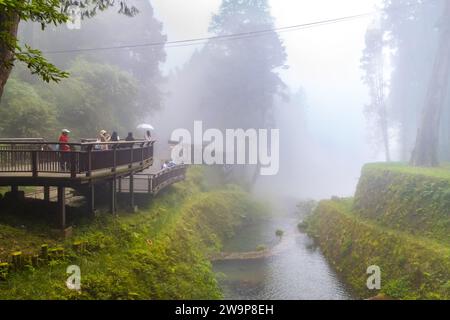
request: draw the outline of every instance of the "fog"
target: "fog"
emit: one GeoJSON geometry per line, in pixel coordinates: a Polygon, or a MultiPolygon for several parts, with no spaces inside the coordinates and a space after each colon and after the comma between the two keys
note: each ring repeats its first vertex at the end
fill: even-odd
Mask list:
{"type": "MultiPolygon", "coordinates": [[[[0,263],[0,279],[6,286],[0,297],[102,299],[328,299],[446,299],[449,295],[448,227],[450,150],[450,0],[92,0],[18,1],[2,1],[3,34],[3,65],[0,69],[0,206],[0,263]],[[66,261],[79,269],[67,274],[66,261]],[[34,248],[38,243],[49,243],[50,247],[34,248]]],[[[183,304],[174,313],[191,316],[195,314],[179,310],[212,310],[183,304]]]]}
{"type": "MultiPolygon", "coordinates": [[[[252,190],[259,194],[318,199],[333,196],[349,196],[353,194],[362,167],[365,163],[384,160],[381,125],[385,123],[391,157],[395,161],[407,161],[411,151],[437,46],[439,13],[442,0],[413,3],[399,1],[396,8],[390,1],[374,0],[257,1],[203,0],[188,1],[171,0],[129,1],[141,11],[134,17],[126,17],[110,9],[83,20],[80,29],[70,30],[65,26],[48,28],[44,33],[29,24],[20,24],[24,40],[44,51],[52,62],[67,70],[79,59],[116,66],[137,82],[132,100],[117,106],[128,117],[126,122],[121,118],[104,123],[100,111],[94,132],[104,126],[116,126],[122,136],[140,122],[149,122],[156,128],[153,134],[158,140],[158,152],[162,158],[168,157],[168,141],[174,129],[181,128],[192,130],[194,120],[203,120],[205,128],[280,129],[280,167],[278,175],[254,177],[252,190]],[[382,105],[387,108],[387,119],[380,119],[380,107],[374,104],[376,67],[382,69],[382,105]],[[345,18],[346,19],[304,28],[276,29],[345,18]],[[382,62],[375,60],[377,41],[381,42],[382,62]],[[222,40],[213,38],[244,33],[248,36],[222,40]],[[375,25],[381,40],[369,38],[375,25]],[[168,45],[148,45],[166,41],[168,45]],[[398,102],[401,95],[408,103],[398,102]],[[261,34],[251,34],[262,30],[269,30],[261,34]]],[[[446,145],[449,111],[443,117],[441,159],[447,159],[450,153],[446,145]]],[[[118,97],[124,95],[115,89],[111,89],[118,97]]],[[[118,99],[111,97],[112,105],[118,99]]],[[[80,129],[80,135],[87,132],[80,129]]]]}
{"type": "MultiPolygon", "coordinates": [[[[278,101],[276,106],[278,125],[281,131],[280,163],[280,171],[277,177],[261,177],[258,181],[257,191],[271,194],[280,192],[290,197],[313,198],[322,198],[334,195],[347,196],[353,193],[363,163],[380,160],[379,152],[368,142],[366,122],[364,118],[363,109],[368,100],[367,87],[361,82],[362,74],[360,66],[361,55],[364,48],[365,33],[374,16],[370,16],[350,21],[290,32],[279,33],[286,48],[288,69],[278,71],[291,92],[301,89],[304,97],[300,102],[296,99],[286,104],[278,101]]],[[[354,15],[374,11],[377,1],[323,1],[271,1],[270,6],[277,27],[281,27],[354,15]]],[[[213,12],[218,10],[221,1],[195,1],[186,14],[175,5],[176,1],[152,1],[156,16],[162,21],[166,21],[163,28],[169,40],[208,35],[207,29],[213,12]],[[191,14],[196,16],[194,24],[190,18],[191,14]]],[[[198,47],[190,48],[169,48],[163,69],[167,74],[182,67],[198,47]]],[[[160,116],[169,120],[174,112],[160,116]]],[[[157,118],[156,123],[164,120],[157,118]]]]}

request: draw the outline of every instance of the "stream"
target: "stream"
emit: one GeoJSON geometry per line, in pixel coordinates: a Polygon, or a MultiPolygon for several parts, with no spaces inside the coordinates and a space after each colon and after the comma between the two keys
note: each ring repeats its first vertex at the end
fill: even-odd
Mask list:
{"type": "Polygon", "coordinates": [[[258,246],[263,245],[267,248],[271,248],[276,254],[267,258],[252,260],[239,260],[217,261],[213,262],[213,267],[225,298],[241,300],[257,299],[268,300],[275,299],[316,300],[340,300],[355,299],[348,290],[328,263],[319,248],[315,246],[312,239],[304,233],[299,232],[297,225],[302,218],[293,205],[288,209],[282,209],[273,216],[264,220],[244,226],[234,237],[225,244],[223,252],[242,252],[255,251],[258,246]],[[284,234],[280,239],[275,233],[277,229],[283,230],[284,234]]]}

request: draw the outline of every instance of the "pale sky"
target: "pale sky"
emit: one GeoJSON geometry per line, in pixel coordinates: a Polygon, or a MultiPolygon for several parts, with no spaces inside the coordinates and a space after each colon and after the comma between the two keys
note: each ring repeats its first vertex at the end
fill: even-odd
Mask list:
{"type": "MultiPolygon", "coordinates": [[[[318,71],[314,69],[316,65],[322,68],[335,67],[348,71],[349,62],[358,61],[363,45],[364,34],[371,17],[347,22],[309,29],[288,32],[280,34],[286,45],[288,54],[288,63],[292,68],[288,71],[283,72],[285,80],[294,87],[301,82],[300,74],[314,76],[312,80],[316,80],[318,71]],[[302,72],[297,72],[297,68],[301,68],[302,72]],[[340,61],[345,63],[335,63],[340,61]]],[[[209,36],[207,31],[211,16],[218,10],[221,0],[192,0],[188,2],[180,0],[150,0],[155,10],[156,17],[164,23],[164,31],[168,37],[169,41],[209,36]]],[[[273,15],[276,21],[276,27],[281,27],[347,16],[374,11],[376,0],[271,0],[270,3],[273,15]]],[[[186,47],[167,48],[168,59],[163,68],[165,72],[183,64],[198,46],[186,47]]]]}
{"type": "MultiPolygon", "coordinates": [[[[317,111],[312,116],[324,121],[334,121],[338,113],[346,112],[350,116],[362,116],[362,107],[367,101],[367,90],[361,82],[360,58],[364,45],[364,34],[373,17],[369,17],[313,28],[280,33],[287,50],[289,70],[279,70],[283,80],[294,90],[300,87],[304,87],[310,105],[314,105],[317,111]],[[342,104],[336,109],[336,103],[342,104]]],[[[270,0],[271,9],[276,22],[276,27],[288,26],[372,12],[380,0],[270,0]]],[[[221,0],[190,0],[189,2],[181,0],[150,0],[154,8],[157,18],[163,22],[169,41],[209,36],[207,30],[212,14],[218,10],[221,0]]],[[[167,62],[162,66],[165,72],[181,66],[187,61],[197,46],[167,48],[167,62]]],[[[354,125],[365,126],[361,120],[354,125]]],[[[365,128],[358,127],[359,133],[364,134],[361,130],[365,128]]],[[[339,128],[348,132],[347,127],[339,128]]]]}
{"type": "MultiPolygon", "coordinates": [[[[364,36],[368,25],[371,21],[371,16],[355,20],[313,28],[281,33],[288,55],[289,70],[280,70],[282,77],[287,84],[294,89],[301,86],[306,90],[310,102],[314,102],[316,93],[321,99],[328,98],[331,105],[336,100],[336,96],[352,96],[356,101],[363,102],[366,98],[366,90],[360,83],[361,76],[360,63],[361,53],[364,47],[364,36]],[[327,95],[322,95],[322,89],[326,89],[327,95]]],[[[221,0],[192,0],[188,2],[180,0],[150,0],[154,8],[157,18],[164,23],[164,31],[170,41],[208,36],[207,30],[212,14],[217,11],[220,5],[221,0]]],[[[270,0],[272,13],[276,21],[276,27],[281,27],[354,15],[362,13],[372,12],[378,0],[270,0]]],[[[167,72],[177,67],[181,67],[189,58],[197,46],[167,48],[167,60],[162,69],[167,72]]]]}
{"type": "MultiPolygon", "coordinates": [[[[380,156],[367,144],[367,127],[363,111],[364,106],[368,101],[367,89],[361,80],[362,74],[360,67],[361,54],[364,48],[364,37],[368,26],[374,17],[369,16],[354,20],[307,29],[280,33],[288,55],[289,70],[280,70],[280,75],[293,91],[300,87],[304,89],[309,106],[307,114],[308,127],[317,144],[323,151],[321,158],[331,157],[336,162],[348,163],[353,161],[354,165],[344,173],[356,181],[362,163],[376,160],[380,156]]],[[[374,11],[380,0],[269,0],[277,28],[355,15],[374,11]]],[[[217,11],[221,0],[150,0],[155,10],[156,17],[162,22],[169,41],[209,36],[207,30],[212,14],[217,11]]],[[[167,48],[167,61],[162,69],[167,72],[177,67],[181,67],[189,58],[197,46],[189,47],[167,48]]]]}

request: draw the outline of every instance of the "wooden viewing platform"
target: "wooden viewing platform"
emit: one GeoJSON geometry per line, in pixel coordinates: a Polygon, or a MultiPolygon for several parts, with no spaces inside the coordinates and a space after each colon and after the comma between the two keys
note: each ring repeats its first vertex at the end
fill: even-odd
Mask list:
{"type": "Polygon", "coordinates": [[[43,186],[44,200],[50,201],[50,187],[57,187],[57,194],[59,225],[62,229],[66,229],[65,194],[65,188],[70,188],[81,191],[86,197],[89,215],[94,215],[95,209],[95,186],[105,183],[108,187],[110,209],[110,213],[115,213],[117,205],[117,192],[129,193],[130,206],[134,209],[134,192],[143,192],[155,195],[163,188],[177,181],[184,179],[186,167],[182,165],[154,172],[147,170],[152,166],[154,157],[154,141],[149,141],[91,142],[69,143],[49,142],[39,139],[0,139],[0,186],[11,186],[11,196],[18,195],[18,187],[23,186],[43,186]],[[57,146],[64,144],[70,146],[70,151],[59,151],[57,146]]]}

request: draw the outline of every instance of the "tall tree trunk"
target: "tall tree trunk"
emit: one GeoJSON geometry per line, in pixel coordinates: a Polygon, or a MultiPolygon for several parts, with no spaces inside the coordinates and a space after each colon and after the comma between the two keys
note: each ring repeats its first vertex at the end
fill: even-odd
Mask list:
{"type": "MultiPolygon", "coordinates": [[[[386,162],[391,162],[390,150],[389,127],[388,114],[386,101],[385,94],[384,67],[383,46],[379,46],[376,55],[376,81],[375,79],[376,95],[375,102],[377,106],[378,123],[379,127],[382,137],[382,141],[384,148],[386,162]]],[[[382,39],[382,34],[380,31],[380,36],[382,39]]]]}
{"type": "Polygon", "coordinates": [[[384,85],[383,64],[382,59],[379,65],[380,73],[378,76],[378,95],[377,99],[378,109],[379,122],[385,154],[385,158],[387,162],[391,162],[389,133],[388,114],[387,107],[385,99],[384,89],[384,85]]]}
{"type": "MultiPolygon", "coordinates": [[[[390,147],[389,134],[388,129],[389,131],[387,120],[387,115],[385,114],[384,118],[382,121],[382,126],[383,142],[385,150],[385,157],[387,162],[391,162],[390,147]]],[[[385,109],[383,113],[387,113],[385,109]]],[[[383,106],[384,109],[387,107],[383,106]]]]}
{"type": "Polygon", "coordinates": [[[14,45],[17,37],[18,27],[20,19],[18,14],[15,12],[2,10],[4,11],[0,11],[0,32],[2,36],[0,43],[0,101],[3,94],[3,91],[12,69],[13,57],[14,59],[13,52],[11,49],[11,45],[14,45]]]}
{"type": "Polygon", "coordinates": [[[446,1],[445,7],[441,23],[441,33],[439,45],[429,85],[424,108],[422,113],[421,124],[418,131],[415,147],[410,161],[413,166],[435,166],[439,165],[438,156],[439,134],[442,111],[446,98],[450,74],[450,1],[446,1]]]}

